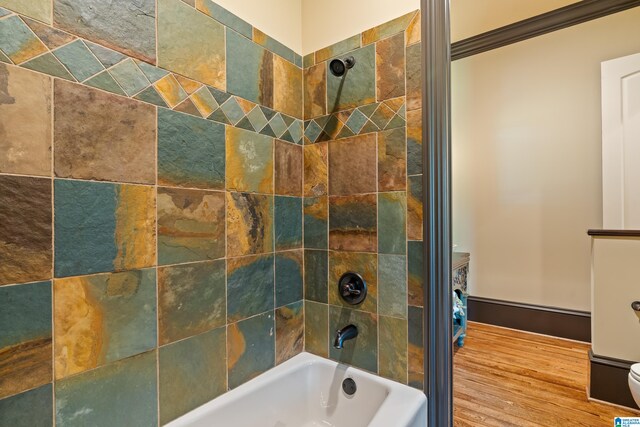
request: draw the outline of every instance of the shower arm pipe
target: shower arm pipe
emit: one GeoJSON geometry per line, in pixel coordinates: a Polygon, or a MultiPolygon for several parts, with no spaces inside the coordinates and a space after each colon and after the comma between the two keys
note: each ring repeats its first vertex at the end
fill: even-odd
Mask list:
{"type": "Polygon", "coordinates": [[[424,314],[423,318],[424,336],[424,383],[428,406],[428,425],[436,427],[453,427],[453,368],[453,343],[451,267],[451,155],[450,71],[451,59],[449,5],[449,0],[421,0],[422,79],[423,167],[423,240],[424,314]]]}

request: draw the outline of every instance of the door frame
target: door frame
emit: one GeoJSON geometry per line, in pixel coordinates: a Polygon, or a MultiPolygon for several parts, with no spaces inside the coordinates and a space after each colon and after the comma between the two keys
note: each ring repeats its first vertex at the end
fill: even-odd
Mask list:
{"type": "Polygon", "coordinates": [[[451,57],[449,0],[421,0],[422,71],[423,69],[422,94],[423,187],[422,191],[423,209],[423,285],[424,306],[423,310],[424,352],[424,390],[427,397],[428,415],[428,426],[444,427],[453,425],[453,345],[451,265],[451,162],[450,77],[451,57]]]}
{"type": "Polygon", "coordinates": [[[583,0],[555,10],[450,44],[450,0],[421,0],[422,80],[423,202],[423,279],[424,314],[423,319],[424,342],[424,389],[428,402],[428,425],[435,427],[453,426],[453,341],[451,279],[451,116],[450,71],[452,61],[515,43],[625,10],[640,6],[640,0],[583,0]]]}

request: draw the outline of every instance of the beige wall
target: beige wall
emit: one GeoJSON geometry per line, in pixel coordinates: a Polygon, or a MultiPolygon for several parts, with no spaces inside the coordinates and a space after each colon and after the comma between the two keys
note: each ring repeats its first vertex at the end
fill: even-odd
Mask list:
{"type": "Polygon", "coordinates": [[[577,2],[577,0],[458,0],[451,0],[451,35],[452,41],[457,41],[534,16],[577,2]]]}
{"type": "Polygon", "coordinates": [[[637,264],[640,257],[640,239],[634,238],[594,238],[592,244],[593,297],[592,310],[592,338],[593,352],[597,355],[605,356],[630,361],[640,361],[640,317],[629,307],[633,301],[640,300],[640,288],[638,284],[637,264]]]}
{"type": "Polygon", "coordinates": [[[347,38],[368,29],[420,8],[420,0],[302,0],[302,28],[303,54],[310,53],[347,38]]]}
{"type": "Polygon", "coordinates": [[[477,296],[585,310],[590,310],[590,242],[585,230],[601,226],[600,61],[640,52],[637,30],[640,20],[640,7],[455,62],[452,67],[453,126],[453,202],[454,240],[459,250],[471,252],[470,293],[477,296]]]}
{"type": "Polygon", "coordinates": [[[215,0],[216,3],[230,11],[298,53],[302,54],[302,0],[263,0],[259,1],[253,0],[215,0]]]}

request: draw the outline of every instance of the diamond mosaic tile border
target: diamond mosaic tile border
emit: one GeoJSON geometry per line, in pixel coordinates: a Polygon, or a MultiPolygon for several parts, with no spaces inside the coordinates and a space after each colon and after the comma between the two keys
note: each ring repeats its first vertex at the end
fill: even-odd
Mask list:
{"type": "Polygon", "coordinates": [[[248,130],[298,144],[303,144],[303,121],[214,88],[85,40],[62,31],[31,20],[18,14],[11,12],[0,17],[0,62],[15,65],[55,77],[79,83],[147,103],[248,130]]]}
{"type": "Polygon", "coordinates": [[[308,144],[350,137],[357,135],[402,127],[406,125],[406,104],[405,97],[399,97],[382,102],[370,104],[352,109],[334,113],[310,120],[304,121],[304,142],[308,144]]]}

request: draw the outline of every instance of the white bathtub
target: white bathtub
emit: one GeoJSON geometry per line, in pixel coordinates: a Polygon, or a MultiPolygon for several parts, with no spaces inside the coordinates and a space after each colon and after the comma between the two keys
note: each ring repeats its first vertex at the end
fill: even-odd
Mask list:
{"type": "Polygon", "coordinates": [[[306,353],[302,353],[288,361],[173,421],[167,426],[174,427],[366,427],[426,427],[426,399],[423,393],[410,387],[372,375],[363,371],[306,353]],[[342,390],[342,381],[350,377],[356,382],[357,390],[351,397],[342,390]]]}

